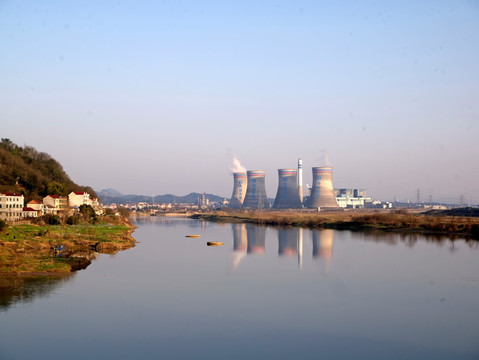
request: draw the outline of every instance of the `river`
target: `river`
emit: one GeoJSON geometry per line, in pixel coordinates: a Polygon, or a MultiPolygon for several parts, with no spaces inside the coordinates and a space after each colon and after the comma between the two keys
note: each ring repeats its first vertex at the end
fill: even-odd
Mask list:
{"type": "Polygon", "coordinates": [[[221,224],[190,219],[149,217],[136,219],[137,228],[133,235],[139,243],[134,248],[112,255],[100,254],[87,269],[65,277],[0,277],[0,359],[246,359],[320,359],[479,359],[479,247],[478,242],[407,234],[379,233],[264,227],[247,224],[221,224]],[[224,242],[224,246],[208,247],[206,241],[224,242]],[[185,238],[190,234],[200,234],[202,238],[185,238]]]}

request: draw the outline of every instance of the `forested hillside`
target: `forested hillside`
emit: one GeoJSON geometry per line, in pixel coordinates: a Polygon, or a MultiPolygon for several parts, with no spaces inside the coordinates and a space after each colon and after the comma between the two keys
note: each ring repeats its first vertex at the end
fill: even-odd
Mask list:
{"type": "Polygon", "coordinates": [[[32,147],[28,146],[22,147],[15,144],[8,139],[1,139],[0,144],[0,192],[15,192],[25,195],[25,202],[34,199],[40,199],[47,195],[59,195],[66,196],[72,191],[86,191],[96,198],[95,192],[89,187],[80,186],[74,183],[65,172],[60,164],[48,154],[38,151],[32,147]]]}

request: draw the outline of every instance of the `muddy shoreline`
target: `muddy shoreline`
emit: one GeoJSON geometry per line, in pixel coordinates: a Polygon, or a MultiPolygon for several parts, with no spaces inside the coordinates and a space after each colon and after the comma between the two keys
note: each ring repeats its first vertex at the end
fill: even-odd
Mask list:
{"type": "Polygon", "coordinates": [[[421,213],[385,211],[386,212],[362,211],[340,212],[313,212],[259,211],[218,211],[214,212],[193,214],[191,218],[218,222],[235,223],[252,223],[261,225],[280,226],[288,226],[358,231],[376,231],[441,235],[453,237],[464,237],[470,239],[479,240],[479,218],[463,216],[448,216],[442,215],[432,216],[421,213]]]}

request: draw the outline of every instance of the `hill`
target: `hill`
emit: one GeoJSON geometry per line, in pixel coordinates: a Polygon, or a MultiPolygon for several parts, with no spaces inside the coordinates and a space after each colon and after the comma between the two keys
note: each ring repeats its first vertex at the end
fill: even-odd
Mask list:
{"type": "Polygon", "coordinates": [[[2,138],[0,142],[0,192],[16,192],[24,195],[26,202],[33,199],[40,199],[47,195],[57,195],[66,196],[72,191],[86,191],[96,198],[97,194],[89,187],[80,186],[73,182],[65,172],[60,164],[49,155],[43,152],[39,152],[32,147],[28,146],[22,147],[15,144],[8,139],[2,138]]]}
{"type": "MultiPolygon", "coordinates": [[[[123,204],[144,202],[149,204],[172,203],[182,203],[197,204],[199,198],[203,197],[201,193],[194,192],[184,196],[177,196],[172,194],[158,195],[153,197],[144,195],[124,195],[113,189],[105,189],[98,192],[99,197],[102,203],[107,205],[112,203],[123,204]]],[[[205,198],[214,203],[223,201],[224,197],[219,196],[212,194],[205,194],[205,198]]]]}

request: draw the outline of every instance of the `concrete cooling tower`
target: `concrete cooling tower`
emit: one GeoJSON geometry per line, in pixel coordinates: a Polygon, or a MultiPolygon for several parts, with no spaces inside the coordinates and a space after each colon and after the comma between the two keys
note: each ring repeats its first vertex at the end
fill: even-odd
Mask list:
{"type": "Polygon", "coordinates": [[[338,208],[332,182],[332,167],[312,167],[313,177],[313,184],[309,201],[308,207],[313,208],[338,208]]]}
{"type": "Polygon", "coordinates": [[[297,177],[298,170],[294,169],[278,169],[278,188],[277,193],[273,207],[278,209],[285,208],[291,209],[294,208],[302,208],[298,190],[297,177]]]}
{"type": "Polygon", "coordinates": [[[232,208],[241,208],[244,201],[247,187],[247,176],[245,172],[237,172],[233,174],[234,180],[234,184],[232,196],[229,205],[232,208]]]}
{"type": "Polygon", "coordinates": [[[259,210],[270,208],[271,206],[266,194],[265,183],[265,171],[257,170],[253,171],[247,171],[247,182],[248,186],[243,204],[243,208],[256,209],[261,209],[259,210]]]}

